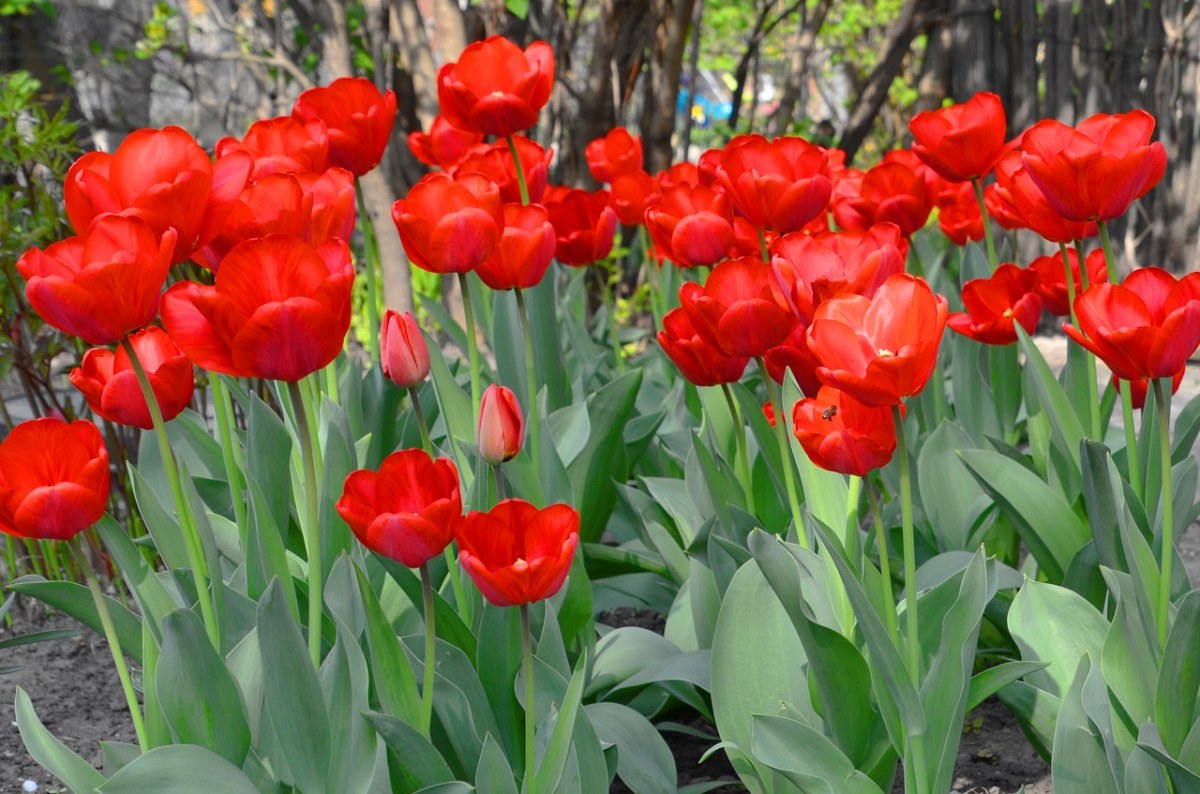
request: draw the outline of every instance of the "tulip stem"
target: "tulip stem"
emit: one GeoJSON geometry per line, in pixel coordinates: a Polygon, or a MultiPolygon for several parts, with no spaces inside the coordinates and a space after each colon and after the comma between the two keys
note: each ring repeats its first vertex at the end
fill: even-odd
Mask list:
{"type": "Polygon", "coordinates": [[[745,427],[728,383],[722,383],[721,388],[725,397],[733,426],[737,447],[737,453],[738,472],[745,492],[747,509],[752,516],[756,515],[752,478],[752,471],[746,434],[745,427]]]}
{"type": "MultiPolygon", "coordinates": [[[[760,229],[756,229],[760,246],[760,254],[763,262],[769,265],[770,263],[770,257],[768,244],[764,232],[760,229]]],[[[706,272],[704,276],[708,276],[706,272]]]]}
{"type": "MultiPolygon", "coordinates": [[[[1117,284],[1119,280],[1113,248],[1106,221],[1101,220],[1097,222],[1100,238],[1105,257],[1107,276],[1110,283],[1117,284]]],[[[1081,270],[1084,269],[1081,261],[1081,270]]],[[[1082,251],[1078,254],[1082,257],[1082,251]]]]}
{"type": "Polygon", "coordinates": [[[245,501],[242,495],[242,488],[240,450],[233,429],[233,413],[230,395],[220,375],[212,372],[210,380],[214,401],[214,407],[221,443],[222,455],[237,527],[244,545],[248,526],[245,501]]]}
{"type": "Polygon", "coordinates": [[[200,609],[206,632],[214,648],[220,650],[220,632],[217,617],[219,609],[214,608],[213,599],[217,598],[219,587],[214,586],[210,595],[208,580],[208,570],[203,545],[182,485],[179,467],[171,447],[159,403],[135,348],[127,336],[120,342],[130,360],[149,411],[178,516],[186,550],[191,566],[200,609]]]}
{"type": "Polygon", "coordinates": [[[378,330],[380,326],[378,301],[377,264],[379,258],[378,247],[375,237],[373,223],[367,209],[363,192],[356,178],[356,192],[366,255],[365,274],[367,289],[367,307],[368,349],[372,366],[380,362],[380,346],[378,330]]]}
{"type": "Polygon", "coordinates": [[[537,386],[533,340],[526,303],[522,289],[516,288],[515,293],[524,338],[526,365],[528,427],[529,431],[530,455],[536,477],[540,478],[540,419],[538,411],[537,386]]]}
{"type": "Polygon", "coordinates": [[[976,199],[980,210],[985,239],[985,243],[991,272],[994,273],[998,267],[998,261],[989,217],[986,207],[983,184],[979,178],[973,178],[972,183],[976,199]]]}
{"type": "MultiPolygon", "coordinates": [[[[1125,429],[1127,460],[1130,484],[1139,499],[1145,499],[1136,440],[1136,434],[1133,422],[1132,387],[1128,386],[1119,390],[1122,407],[1122,413],[1125,429]]],[[[1097,224],[1104,254],[1108,279],[1110,283],[1115,284],[1119,281],[1113,249],[1106,221],[1098,220],[1097,224]]],[[[1086,266],[1081,263],[1081,272],[1086,272],[1086,266]]]]}
{"type": "MultiPolygon", "coordinates": [[[[437,457],[431,438],[427,421],[419,400],[418,389],[414,386],[409,386],[408,391],[413,407],[422,441],[423,448],[431,458],[437,457]]],[[[465,598],[458,571],[457,561],[453,552],[448,546],[444,553],[448,571],[459,612],[465,614],[465,598]]],[[[451,443],[453,448],[453,439],[451,443]]]]}
{"type": "Polygon", "coordinates": [[[536,794],[535,785],[535,774],[536,756],[535,733],[536,717],[535,706],[534,667],[533,647],[528,604],[521,604],[519,608],[520,613],[525,677],[525,763],[523,794],[536,794]]]}
{"type": "Polygon", "coordinates": [[[1164,648],[1167,640],[1173,557],[1173,507],[1172,502],[1170,420],[1170,386],[1163,383],[1171,379],[1156,378],[1152,380],[1158,414],[1161,458],[1162,502],[1161,571],[1158,596],[1158,606],[1156,619],[1159,642],[1164,648]]]}
{"type": "MultiPolygon", "coordinates": [[[[1103,441],[1099,412],[1099,400],[1096,376],[1096,359],[1090,351],[1085,351],[1086,376],[1089,399],[1089,410],[1091,438],[1097,441],[1103,441]]],[[[1064,265],[1070,317],[1072,325],[1078,328],[1079,324],[1074,304],[1076,296],[1074,276],[1066,243],[1059,243],[1060,253],[1064,265]]],[[[1080,263],[1081,278],[1086,279],[1086,267],[1081,249],[1076,243],[1076,255],[1080,263]]]]}
{"type": "Polygon", "coordinates": [[[414,385],[407,387],[421,438],[423,449],[429,454],[431,458],[435,456],[435,451],[433,446],[427,421],[420,403],[419,398],[418,391],[414,385]]]}
{"type": "Polygon", "coordinates": [[[431,577],[427,563],[419,565],[421,581],[425,623],[425,645],[421,713],[421,731],[426,738],[431,738],[431,732],[436,663],[436,643],[434,594],[431,577]]]}
{"type": "Polygon", "coordinates": [[[511,135],[507,135],[506,140],[514,165],[514,169],[519,188],[522,206],[530,204],[530,197],[523,168],[514,137],[511,135]]]}
{"type": "Polygon", "coordinates": [[[481,399],[480,376],[480,364],[473,306],[470,294],[469,283],[466,273],[459,273],[458,277],[463,302],[470,370],[472,399],[475,418],[479,415],[481,399]]]}
{"type": "Polygon", "coordinates": [[[784,481],[792,516],[796,526],[799,545],[807,549],[809,545],[807,534],[802,519],[793,470],[793,462],[787,427],[787,412],[782,404],[782,388],[777,388],[766,367],[765,361],[761,356],[756,359],[769,399],[777,407],[775,426],[779,445],[784,481]]]}
{"type": "Polygon", "coordinates": [[[497,503],[504,501],[507,498],[505,490],[504,483],[499,464],[493,464],[489,466],[491,470],[497,497],[497,503]]]}
{"type": "Polygon", "coordinates": [[[625,369],[615,315],[615,302],[613,292],[612,274],[605,270],[604,282],[601,286],[601,297],[607,319],[611,345],[614,353],[616,366],[618,374],[623,374],[625,369]]]}
{"type": "Polygon", "coordinates": [[[77,536],[68,542],[80,569],[84,574],[117,670],[140,749],[144,754],[148,748],[145,725],[140,705],[138,701],[106,600],[101,591],[97,575],[89,562],[77,536]]]}
{"type": "Polygon", "coordinates": [[[319,669],[320,664],[323,578],[320,543],[318,493],[315,452],[302,390],[298,381],[288,381],[287,386],[296,419],[302,462],[304,468],[305,514],[302,523],[308,555],[308,649],[314,669],[319,669]]]}
{"type": "Polygon", "coordinates": [[[893,644],[899,651],[900,647],[899,634],[895,609],[895,603],[890,565],[890,558],[886,533],[883,523],[881,510],[875,487],[868,477],[864,477],[864,483],[876,537],[877,552],[879,557],[881,578],[887,605],[884,615],[886,627],[893,644]]]}
{"type": "Polygon", "coordinates": [[[911,477],[904,426],[904,420],[901,405],[895,405],[892,410],[896,429],[897,447],[896,454],[899,459],[902,520],[902,534],[906,599],[907,660],[913,683],[919,689],[921,684],[920,663],[920,643],[918,623],[917,586],[915,554],[915,542],[913,522],[911,477]]]}

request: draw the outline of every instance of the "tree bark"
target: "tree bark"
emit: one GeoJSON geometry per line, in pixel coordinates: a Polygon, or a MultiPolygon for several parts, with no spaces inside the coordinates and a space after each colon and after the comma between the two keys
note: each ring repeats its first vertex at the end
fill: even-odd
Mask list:
{"type": "Polygon", "coordinates": [[[991,69],[995,55],[993,44],[994,13],[991,0],[950,0],[950,13],[952,20],[952,43],[951,60],[955,65],[951,77],[951,95],[959,102],[965,101],[977,92],[992,90],[996,84],[991,73],[991,69]]]}
{"type": "Polygon", "coordinates": [[[793,49],[788,71],[780,97],[778,106],[768,119],[768,134],[774,136],[784,135],[795,118],[796,106],[809,73],[809,61],[818,40],[818,35],[833,4],[832,0],[819,0],[817,6],[804,16],[795,45],[793,49]]]}
{"type": "Polygon", "coordinates": [[[696,0],[656,0],[655,5],[659,10],[662,23],[659,28],[658,46],[651,62],[650,96],[645,111],[646,120],[643,125],[643,148],[649,172],[664,170],[672,164],[672,138],[675,128],[675,109],[689,24],[696,0]]]}

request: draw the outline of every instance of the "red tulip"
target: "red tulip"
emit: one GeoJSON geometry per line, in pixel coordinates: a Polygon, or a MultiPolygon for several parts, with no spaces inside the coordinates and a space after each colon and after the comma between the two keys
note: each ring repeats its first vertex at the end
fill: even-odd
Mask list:
{"type": "MultiPolygon", "coordinates": [[[[1044,308],[1055,316],[1066,316],[1070,314],[1070,308],[1064,263],[1060,254],[1039,257],[1029,264],[1029,268],[1036,272],[1036,288],[1043,301],[1044,308]]],[[[1104,252],[1099,248],[1092,251],[1085,259],[1085,272],[1087,276],[1087,284],[1084,283],[1076,248],[1067,248],[1068,256],[1072,270],[1074,286],[1074,294],[1078,295],[1089,285],[1107,281],[1107,273],[1104,252]]]]}
{"type": "Polygon", "coordinates": [[[820,363],[811,352],[808,342],[809,330],[807,326],[799,323],[781,344],[767,351],[764,358],[768,375],[777,383],[783,385],[787,371],[791,373],[803,394],[816,394],[822,385],[816,374],[816,370],[820,363]]]}
{"type": "Polygon", "coordinates": [[[221,224],[245,184],[250,171],[251,159],[245,155],[227,157],[214,163],[186,130],[176,127],[161,129],[140,129],[128,135],[113,154],[94,152],[84,155],[71,166],[64,183],[64,201],[68,216],[78,235],[86,234],[93,220],[102,213],[114,213],[135,216],[146,222],[159,238],[172,228],[175,233],[171,263],[186,261],[195,249],[206,244],[219,230],[221,224]]]}
{"type": "MultiPolygon", "coordinates": [[[[1130,381],[1113,376],[1111,382],[1115,390],[1120,393],[1127,384],[1130,390],[1131,407],[1137,410],[1144,409],[1151,381],[1148,377],[1130,381]]],[[[1171,395],[1176,394],[1182,382],[1186,370],[1182,369],[1173,376],[1171,384],[1171,395]]]]}
{"type": "Polygon", "coordinates": [[[880,407],[899,405],[904,398],[920,393],[936,366],[938,346],[945,327],[948,311],[945,299],[935,294],[924,280],[907,274],[896,274],[887,279],[871,299],[856,295],[841,295],[823,303],[817,308],[809,336],[809,348],[821,363],[816,374],[824,384],[840,389],[866,405],[880,407]]]}
{"type": "Polygon", "coordinates": [[[1190,274],[1179,280],[1160,268],[1142,268],[1131,272],[1119,286],[1105,282],[1094,284],[1076,298],[1075,307],[1079,328],[1064,323],[1063,329],[1070,337],[1100,358],[1117,377],[1127,380],[1172,377],[1185,366],[1187,360],[1200,344],[1200,273],[1190,274]]]}
{"type": "Polygon", "coordinates": [[[835,388],[823,386],[815,398],[809,397],[797,402],[793,408],[793,431],[811,460],[820,468],[848,475],[861,476],[884,466],[891,460],[897,441],[892,413],[889,408],[867,406],[835,388]]]}
{"type": "Polygon", "coordinates": [[[777,420],[773,404],[770,400],[762,405],[762,414],[771,427],[775,427],[777,420]]]}
{"type": "Polygon", "coordinates": [[[698,184],[683,183],[664,188],[661,201],[646,210],[645,219],[647,229],[655,245],[665,257],[681,267],[690,267],[711,265],[729,256],[734,243],[732,205],[727,194],[698,184]]]}
{"type": "Polygon", "coordinates": [[[611,130],[605,135],[590,142],[585,148],[585,158],[592,176],[600,183],[612,184],[618,175],[643,171],[643,151],[640,137],[632,135],[623,127],[618,127],[611,130]]]}
{"type": "Polygon", "coordinates": [[[520,406],[514,393],[506,387],[492,384],[484,391],[481,400],[477,431],[477,443],[480,456],[487,462],[494,465],[510,460],[518,454],[524,441],[524,420],[520,406]]]}
{"type": "Polygon", "coordinates": [[[954,184],[952,190],[942,193],[937,200],[938,210],[937,223],[943,234],[955,245],[964,246],[969,242],[983,240],[985,236],[983,219],[975,193],[971,184],[965,182],[954,184]]]}
{"type": "Polygon", "coordinates": [[[798,230],[825,211],[831,195],[832,183],[827,173],[827,156],[822,148],[795,137],[782,137],[770,141],[758,135],[737,136],[727,145],[717,171],[718,178],[731,197],[736,210],[757,228],[783,233],[798,230]]]}
{"type": "Polygon", "coordinates": [[[423,565],[441,553],[453,539],[455,522],[461,518],[462,510],[457,468],[448,458],[433,459],[421,449],[409,449],[394,452],[384,460],[378,471],[363,469],[354,471],[345,479],[343,493],[336,506],[339,514],[362,544],[373,551],[411,568],[423,565]]]}
{"type": "Polygon", "coordinates": [[[1166,160],[1165,150],[1160,142],[1150,142],[1155,123],[1153,116],[1139,109],[1126,114],[1098,114],[1086,119],[1073,129],[1055,120],[1044,120],[1030,128],[1023,136],[1023,164],[1050,204],[1066,218],[1077,221],[1106,221],[1121,216],[1132,202],[1146,193],[1159,182],[1165,172],[1166,160]]]}
{"type": "Polygon", "coordinates": [[[274,235],[241,242],[224,258],[213,287],[185,281],[173,285],[162,298],[162,319],[168,332],[191,359],[204,369],[236,376],[295,381],[331,363],[340,352],[349,327],[354,270],[348,245],[336,239],[315,247],[294,237],[274,235]]]}
{"type": "Polygon", "coordinates": [[[351,172],[341,168],[330,168],[319,174],[304,172],[295,174],[307,196],[312,197],[312,207],[309,222],[302,236],[306,241],[315,246],[333,239],[350,240],[354,232],[356,220],[356,200],[355,183],[351,172]]]}
{"type": "Polygon", "coordinates": [[[1005,147],[1006,119],[1002,102],[995,93],[980,92],[964,103],[941,109],[922,112],[913,117],[908,126],[914,140],[912,151],[941,177],[953,182],[963,182],[981,178],[990,173],[1005,147]]]}
{"type": "Polygon", "coordinates": [[[1042,311],[1042,300],[1037,290],[1038,273],[1033,270],[1020,268],[1010,262],[1000,265],[990,277],[970,280],[963,285],[962,298],[966,311],[949,314],[947,325],[955,331],[985,344],[996,345],[1013,344],[1017,339],[1015,327],[1018,322],[1027,333],[1033,333],[1042,311]]]}
{"type": "Polygon", "coordinates": [[[428,132],[416,131],[409,133],[407,141],[410,150],[418,161],[448,171],[452,169],[471,148],[483,142],[484,133],[459,129],[451,124],[444,115],[440,114],[433,119],[428,132]]]}
{"type": "Polygon", "coordinates": [[[0,531],[26,539],[67,540],[97,521],[104,514],[110,483],[109,456],[101,434],[93,423],[83,420],[68,423],[56,418],[42,418],[20,423],[0,443],[0,531]]]}
{"type": "MultiPolygon", "coordinates": [[[[123,346],[114,352],[106,348],[92,348],[85,353],[81,365],[70,372],[70,381],[85,397],[93,412],[108,421],[149,430],[153,428],[152,418],[128,354],[123,346]]],[[[171,421],[190,404],[194,388],[193,365],[164,331],[153,325],[130,335],[129,339],[146,373],[160,409],[164,422],[171,421]]]]}
{"type": "Polygon", "coordinates": [[[469,44],[456,62],[443,65],[437,75],[438,99],[442,112],[450,123],[459,128],[504,137],[529,128],[536,124],[539,111],[549,99],[553,85],[555,70],[553,50],[546,42],[536,41],[523,51],[517,45],[502,37],[492,36],[483,41],[469,44]]]}
{"type": "Polygon", "coordinates": [[[770,268],[760,260],[753,257],[743,257],[717,264],[703,286],[688,281],[680,288],[679,295],[681,305],[700,334],[732,357],[759,357],[784,341],[798,323],[798,319],[791,313],[773,287],[770,268]]]}
{"type": "Polygon", "coordinates": [[[862,233],[846,232],[828,232],[816,235],[793,233],[780,238],[771,245],[773,275],[792,311],[805,323],[811,323],[816,307],[826,300],[840,294],[851,293],[871,297],[882,283],[892,275],[903,272],[909,245],[898,227],[890,223],[879,223],[862,233]]]}
{"type": "Polygon", "coordinates": [[[688,162],[674,163],[667,169],[658,173],[655,177],[663,191],[685,185],[691,187],[701,185],[712,188],[712,179],[702,180],[698,165],[688,162]]]}
{"type": "Polygon", "coordinates": [[[460,546],[460,561],[483,595],[495,606],[512,606],[525,604],[551,597],[561,588],[569,572],[578,541],[579,513],[566,504],[554,504],[541,510],[522,500],[508,498],[486,513],[472,511],[457,522],[454,535],[460,546]]]}
{"type": "Polygon", "coordinates": [[[427,344],[416,321],[411,312],[400,313],[389,309],[384,314],[380,343],[380,356],[384,375],[402,388],[409,388],[418,384],[428,376],[431,364],[427,344]]]}
{"type": "Polygon", "coordinates": [[[283,116],[254,122],[241,140],[229,137],[219,140],[214,148],[219,162],[236,152],[244,152],[254,160],[251,181],[257,181],[272,173],[323,172],[328,164],[329,141],[325,126],[318,120],[302,122],[290,116],[283,116]]]}
{"type": "Polygon", "coordinates": [[[435,173],[423,177],[409,192],[407,196],[394,204],[392,214],[406,252],[414,264],[427,271],[444,274],[469,272],[490,255],[499,241],[503,225],[503,212],[500,192],[494,183],[479,174],[466,174],[460,179],[453,179],[445,174],[435,173]]]}
{"type": "MultiPolygon", "coordinates": [[[[906,238],[924,226],[933,207],[933,197],[927,188],[923,168],[919,172],[897,162],[884,162],[867,171],[860,182],[856,193],[840,192],[832,205],[833,216],[838,225],[848,231],[864,231],[875,223],[886,222],[897,224],[906,238]]],[[[841,180],[838,188],[851,183],[841,180]]]]}
{"type": "Polygon", "coordinates": [[[611,205],[621,223],[631,226],[644,225],[647,208],[656,205],[660,199],[657,181],[641,170],[627,173],[618,174],[613,181],[610,192],[611,205]]]}
{"type": "Polygon", "coordinates": [[[397,109],[395,93],[389,90],[383,95],[370,80],[358,77],[344,77],[333,81],[330,85],[306,90],[297,98],[292,111],[292,116],[305,123],[315,120],[323,122],[326,128],[329,144],[329,163],[346,169],[358,177],[366,174],[378,165],[391,136],[397,109]]]}
{"type": "MultiPolygon", "coordinates": [[[[456,178],[467,173],[482,174],[498,186],[503,201],[507,203],[522,203],[522,198],[512,155],[506,141],[498,141],[492,144],[480,144],[467,151],[448,172],[456,178]]],[[[549,165],[554,152],[546,150],[535,142],[523,136],[517,135],[513,137],[526,181],[526,188],[530,202],[537,203],[542,201],[546,190],[549,165]]]]}
{"type": "Polygon", "coordinates": [[[698,386],[709,386],[735,382],[740,379],[749,361],[748,357],[732,357],[727,355],[717,346],[699,334],[684,309],[676,308],[667,313],[662,319],[663,329],[657,333],[657,338],[664,351],[688,381],[698,386]]]}
{"type": "Polygon", "coordinates": [[[568,265],[583,266],[605,259],[612,250],[618,218],[610,206],[608,192],[602,190],[595,193],[577,189],[547,190],[543,201],[555,231],[557,240],[555,257],[561,262],[568,265]]]}
{"type": "Polygon", "coordinates": [[[557,242],[554,228],[544,207],[536,204],[526,205],[511,203],[504,205],[504,228],[498,243],[490,256],[478,265],[475,272],[486,285],[496,290],[525,289],[538,285],[553,260],[557,242]]]}
{"type": "Polygon", "coordinates": [[[1051,242],[1065,243],[1097,236],[1098,230],[1095,222],[1070,220],[1050,204],[1023,164],[1023,152],[1017,148],[1003,155],[996,165],[996,184],[988,186],[985,199],[989,213],[1003,228],[1018,229],[1027,228],[1051,242]]]}
{"type": "Polygon", "coordinates": [[[176,245],[176,233],[170,228],[159,237],[151,226],[136,217],[120,215],[103,215],[96,218],[86,234],[52,244],[45,251],[35,248],[26,251],[17,263],[17,269],[27,281],[25,295],[31,306],[51,325],[66,333],[81,337],[94,346],[119,342],[127,333],[152,323],[158,312],[160,298],[176,245]]]}

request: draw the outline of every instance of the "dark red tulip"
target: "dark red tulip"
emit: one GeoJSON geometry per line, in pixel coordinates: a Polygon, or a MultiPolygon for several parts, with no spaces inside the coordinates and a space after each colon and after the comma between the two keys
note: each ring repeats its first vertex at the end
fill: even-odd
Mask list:
{"type": "Polygon", "coordinates": [[[443,65],[437,75],[439,106],[449,122],[460,129],[473,130],[503,138],[534,126],[540,110],[549,99],[554,81],[555,69],[553,49],[546,42],[536,41],[523,51],[517,45],[502,37],[494,36],[468,45],[457,61],[443,65]]]}
{"type": "Polygon", "coordinates": [[[441,173],[425,175],[410,191],[407,196],[394,204],[392,214],[405,250],[413,264],[427,271],[444,274],[469,272],[492,253],[500,238],[503,225],[503,212],[500,192],[494,183],[479,174],[465,174],[458,180],[441,173]]]}
{"type": "Polygon", "coordinates": [[[1107,221],[1121,216],[1132,202],[1146,193],[1158,183],[1165,171],[1167,153],[1160,142],[1150,142],[1155,123],[1153,116],[1143,110],[1137,109],[1125,114],[1098,114],[1086,119],[1074,128],[1050,119],[1037,123],[1024,134],[1022,142],[1024,166],[1049,203],[1066,218],[1077,221],[1107,221]]]}
{"type": "Polygon", "coordinates": [[[985,201],[989,213],[1002,227],[1010,229],[1029,229],[1051,242],[1068,243],[1096,236],[1098,231],[1095,221],[1077,221],[1066,218],[1048,201],[1023,164],[1023,152],[1018,148],[1005,154],[996,165],[996,182],[986,188],[985,201]]]}
{"type": "Polygon", "coordinates": [[[847,394],[825,385],[815,397],[804,398],[793,406],[793,431],[812,462],[821,468],[847,475],[864,476],[873,470],[885,466],[892,458],[897,442],[891,408],[866,406],[847,394]]]}
{"type": "Polygon", "coordinates": [[[1005,147],[1006,119],[1002,102],[995,93],[979,92],[966,102],[946,108],[918,113],[908,124],[914,139],[912,151],[932,169],[942,177],[953,182],[963,182],[981,178],[990,173],[1005,147]]]}
{"type": "MultiPolygon", "coordinates": [[[[1029,264],[1029,269],[1036,271],[1036,288],[1043,301],[1044,308],[1053,315],[1064,317],[1070,315],[1070,308],[1064,263],[1060,254],[1039,257],[1029,264]]],[[[1075,296],[1081,294],[1087,286],[1107,281],[1107,273],[1104,252],[1099,248],[1092,251],[1085,259],[1085,271],[1081,271],[1077,251],[1073,247],[1067,249],[1072,270],[1075,296]],[[1084,272],[1087,276],[1087,284],[1082,283],[1084,272]]]]}
{"type": "Polygon", "coordinates": [[[661,201],[646,210],[645,219],[647,228],[655,245],[667,259],[682,267],[690,267],[711,265],[729,256],[734,243],[732,205],[726,193],[697,184],[685,183],[663,188],[661,201]]]}
{"type": "Polygon", "coordinates": [[[612,184],[618,175],[643,171],[643,151],[640,137],[632,135],[623,127],[618,127],[611,130],[605,135],[590,142],[585,148],[585,157],[590,173],[599,183],[612,184]]]}
{"type": "Polygon", "coordinates": [[[663,328],[656,336],[664,351],[688,381],[698,386],[711,386],[739,381],[749,361],[748,357],[734,357],[726,355],[719,347],[698,333],[684,308],[676,308],[667,313],[662,320],[663,328]]]}
{"type": "Polygon", "coordinates": [[[462,508],[457,468],[448,458],[433,459],[422,449],[408,449],[395,452],[385,458],[379,470],[359,469],[348,475],[336,509],[362,545],[411,568],[421,566],[440,554],[453,539],[455,523],[461,518],[462,508]]]}
{"type": "Polygon", "coordinates": [[[109,456],[101,434],[94,424],[85,420],[68,423],[58,418],[42,418],[20,423],[0,443],[0,531],[19,537],[36,540],[67,540],[97,521],[104,515],[110,484],[109,456]]]}
{"type": "MultiPolygon", "coordinates": [[[[863,175],[856,194],[839,193],[832,205],[833,218],[841,228],[850,231],[864,231],[875,223],[887,222],[897,224],[906,238],[924,226],[933,207],[933,196],[927,188],[924,169],[918,171],[896,162],[884,162],[872,168],[863,175]]],[[[839,187],[850,183],[839,180],[839,187]]]]}
{"type": "Polygon", "coordinates": [[[26,251],[17,262],[17,269],[27,281],[25,295],[30,304],[46,322],[66,333],[80,337],[95,346],[115,343],[132,331],[152,323],[158,313],[160,298],[176,247],[176,234],[170,228],[159,237],[151,226],[136,217],[109,214],[97,217],[86,234],[52,244],[45,251],[35,248],[26,251]]]}
{"type": "MultiPolygon", "coordinates": [[[[459,161],[447,171],[456,178],[467,173],[482,174],[498,186],[503,201],[507,203],[522,203],[522,198],[512,155],[506,141],[501,140],[491,144],[480,144],[467,151],[459,161]]],[[[542,201],[546,190],[549,166],[553,153],[526,137],[517,135],[513,137],[526,181],[526,188],[530,202],[537,203],[542,201]]]]}
{"type": "Polygon", "coordinates": [[[1017,339],[1015,327],[1018,323],[1030,335],[1035,329],[1042,310],[1042,300],[1037,291],[1038,274],[1034,270],[1020,268],[1010,263],[1004,263],[989,277],[970,280],[963,285],[962,298],[966,311],[949,314],[947,325],[955,331],[985,344],[996,345],[1013,344],[1017,339]]]}
{"type": "Polygon", "coordinates": [[[427,344],[416,321],[411,312],[400,313],[389,309],[385,313],[382,323],[380,342],[380,357],[384,375],[402,388],[409,388],[417,385],[428,376],[431,364],[427,344]]]}
{"type": "Polygon", "coordinates": [[[716,266],[702,286],[693,282],[683,284],[679,292],[680,302],[698,333],[721,348],[727,356],[758,358],[785,340],[799,321],[788,309],[774,287],[769,266],[754,257],[743,257],[724,261],[716,266]]]}
{"type": "Polygon", "coordinates": [[[539,284],[554,258],[557,241],[554,228],[544,207],[536,204],[525,205],[510,203],[504,205],[504,228],[499,241],[491,255],[476,267],[475,272],[486,285],[496,290],[527,289],[539,284]]]}
{"type": "Polygon", "coordinates": [[[757,228],[771,230],[781,234],[800,229],[826,210],[831,194],[832,183],[827,173],[827,157],[825,150],[796,137],[782,137],[770,141],[758,135],[736,136],[726,147],[716,172],[721,184],[730,195],[736,210],[757,228]]]}
{"type": "Polygon", "coordinates": [[[594,193],[577,189],[560,189],[547,190],[544,200],[544,205],[554,228],[557,240],[555,257],[565,265],[583,266],[605,259],[611,252],[618,220],[615,212],[609,205],[609,194],[603,190],[594,193]]]}
{"type": "MultiPolygon", "coordinates": [[[[122,345],[115,352],[106,348],[92,348],[86,352],[80,366],[70,371],[70,381],[85,397],[93,412],[108,421],[149,430],[153,428],[153,421],[131,361],[122,345]]],[[[194,388],[193,364],[164,331],[153,325],[130,335],[129,339],[145,371],[159,406],[164,422],[171,421],[190,404],[194,388]]]]}
{"type": "Polygon", "coordinates": [[[1064,323],[1063,329],[1070,337],[1101,359],[1116,376],[1126,380],[1171,377],[1185,366],[1187,360],[1200,344],[1200,273],[1192,273],[1179,280],[1160,268],[1147,267],[1132,271],[1119,286],[1105,282],[1094,284],[1076,298],[1075,307],[1079,328],[1064,323]]]}
{"type": "Polygon", "coordinates": [[[318,120],[303,122],[289,115],[254,122],[241,140],[230,137],[223,138],[214,146],[218,162],[236,152],[243,152],[253,158],[252,182],[274,173],[323,172],[328,165],[329,141],[324,125],[318,120]]]}
{"type": "Polygon", "coordinates": [[[410,150],[416,159],[423,163],[449,171],[463,158],[471,148],[483,142],[484,134],[476,131],[459,129],[451,124],[444,115],[440,114],[433,119],[428,132],[416,131],[409,133],[407,141],[410,150]]]}
{"type": "Polygon", "coordinates": [[[507,499],[485,513],[472,511],[458,521],[455,530],[455,537],[459,544],[461,564],[488,601],[497,606],[512,606],[530,603],[553,596],[562,586],[569,572],[578,541],[579,513],[566,504],[553,504],[541,510],[520,499],[507,499]]]}
{"type": "Polygon", "coordinates": [[[318,119],[325,124],[329,145],[329,164],[344,168],[356,176],[362,176],[377,166],[390,139],[397,110],[396,97],[392,90],[382,94],[371,81],[360,77],[341,77],[327,86],[311,88],[300,94],[293,107],[292,116],[305,123],[318,119]]]}
{"type": "Polygon", "coordinates": [[[352,283],[355,275],[348,245],[336,239],[315,247],[295,237],[274,235],[248,240],[234,247],[222,262],[212,287],[186,281],[173,285],[162,298],[162,319],[168,332],[191,359],[201,368],[234,376],[295,381],[331,363],[341,351],[350,324],[352,283]]]}

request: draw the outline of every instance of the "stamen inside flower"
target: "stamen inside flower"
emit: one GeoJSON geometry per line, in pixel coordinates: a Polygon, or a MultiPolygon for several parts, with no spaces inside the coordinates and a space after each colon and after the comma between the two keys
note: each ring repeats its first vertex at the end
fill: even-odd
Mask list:
{"type": "Polygon", "coordinates": [[[1013,310],[1010,308],[1004,310],[1003,315],[1004,318],[1009,319],[1013,317],[1013,310]]]}
{"type": "Polygon", "coordinates": [[[885,348],[878,348],[877,354],[881,357],[891,357],[896,355],[895,352],[885,348]]]}

